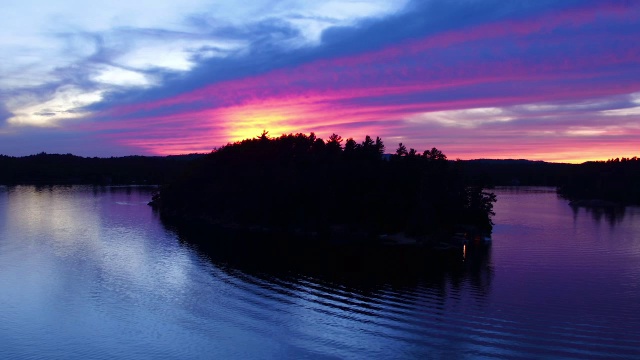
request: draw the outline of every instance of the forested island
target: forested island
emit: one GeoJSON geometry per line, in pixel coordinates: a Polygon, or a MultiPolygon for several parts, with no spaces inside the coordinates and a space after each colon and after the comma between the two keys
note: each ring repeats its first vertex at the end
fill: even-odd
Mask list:
{"type": "Polygon", "coordinates": [[[460,227],[487,234],[491,233],[494,195],[466,182],[457,163],[448,161],[445,154],[435,148],[421,152],[399,145],[394,154],[385,156],[385,146],[381,139],[368,136],[360,143],[351,138],[344,140],[335,133],[326,141],[311,134],[290,134],[272,138],[265,131],[261,136],[227,145],[201,158],[194,160],[183,175],[160,189],[151,202],[165,218],[205,222],[222,227],[250,228],[283,233],[315,234],[321,238],[337,233],[353,237],[375,239],[384,234],[402,233],[410,237],[428,239],[449,237],[460,227]]]}

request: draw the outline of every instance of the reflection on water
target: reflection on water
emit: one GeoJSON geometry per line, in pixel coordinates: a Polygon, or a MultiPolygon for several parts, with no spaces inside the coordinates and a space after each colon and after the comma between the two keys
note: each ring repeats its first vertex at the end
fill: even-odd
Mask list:
{"type": "Polygon", "coordinates": [[[636,358],[640,352],[640,265],[640,210],[631,207],[609,227],[589,212],[573,210],[549,188],[498,189],[493,246],[483,254],[469,250],[464,261],[440,263],[405,254],[389,254],[385,259],[363,260],[352,254],[318,254],[318,260],[293,256],[289,250],[247,246],[232,235],[166,227],[147,205],[152,189],[103,187],[22,187],[0,187],[0,358],[415,358],[636,358]]]}
{"type": "Polygon", "coordinates": [[[595,221],[599,223],[604,219],[608,224],[612,227],[619,223],[623,222],[626,211],[626,206],[613,205],[603,206],[584,206],[572,205],[570,206],[574,213],[574,219],[577,219],[581,211],[584,211],[592,216],[595,221]]]}
{"type": "Polygon", "coordinates": [[[167,221],[163,221],[164,226],[177,234],[180,242],[207,257],[211,262],[220,267],[231,267],[246,273],[267,273],[274,276],[297,274],[302,276],[326,279],[332,282],[361,286],[368,285],[410,283],[414,285],[426,281],[438,282],[449,281],[469,281],[474,282],[480,278],[489,281],[492,273],[489,249],[475,249],[463,258],[462,254],[452,253],[433,254],[408,247],[363,248],[358,246],[323,246],[311,240],[308,247],[302,244],[303,239],[286,239],[281,235],[249,234],[192,225],[180,225],[167,221]]]}

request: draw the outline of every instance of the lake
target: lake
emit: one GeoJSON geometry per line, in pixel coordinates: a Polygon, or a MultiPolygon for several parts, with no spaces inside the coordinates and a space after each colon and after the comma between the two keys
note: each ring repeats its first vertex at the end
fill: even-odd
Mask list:
{"type": "Polygon", "coordinates": [[[469,254],[467,259],[443,268],[426,267],[421,273],[387,276],[354,273],[344,274],[284,270],[262,265],[253,266],[201,248],[162,222],[148,205],[152,189],[132,187],[45,187],[0,187],[0,359],[121,359],[300,358],[341,359],[402,358],[471,359],[481,358],[640,359],[640,208],[629,207],[610,211],[573,209],[550,188],[503,188],[495,190],[498,197],[492,247],[483,254],[469,254]]]}

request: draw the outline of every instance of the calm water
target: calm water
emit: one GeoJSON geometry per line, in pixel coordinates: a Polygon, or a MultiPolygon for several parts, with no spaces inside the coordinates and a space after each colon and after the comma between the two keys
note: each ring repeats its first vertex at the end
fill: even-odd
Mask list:
{"type": "Polygon", "coordinates": [[[272,272],[267,268],[240,266],[217,256],[206,256],[164,226],[148,205],[150,189],[73,187],[0,187],[0,359],[182,358],[526,358],[640,358],[640,208],[631,208],[613,213],[574,211],[548,188],[498,189],[493,245],[488,254],[449,270],[407,275],[405,279],[381,277],[345,277],[289,272],[272,272]]]}

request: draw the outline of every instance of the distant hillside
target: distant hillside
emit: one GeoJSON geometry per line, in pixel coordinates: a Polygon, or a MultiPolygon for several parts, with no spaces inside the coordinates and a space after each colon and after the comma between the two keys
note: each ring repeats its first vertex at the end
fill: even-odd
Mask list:
{"type": "Polygon", "coordinates": [[[134,156],[103,158],[88,158],[67,154],[52,154],[40,153],[40,154],[22,157],[13,157],[0,155],[0,184],[160,184],[167,183],[184,170],[187,163],[196,158],[204,156],[199,154],[159,157],[134,156]]]}
{"type": "Polygon", "coordinates": [[[535,161],[520,159],[478,159],[476,160],[466,160],[458,161],[460,169],[469,182],[481,186],[509,186],[513,185],[534,186],[560,186],[566,184],[571,177],[571,174],[581,165],[558,163],[552,163],[541,161],[535,161]]]}

